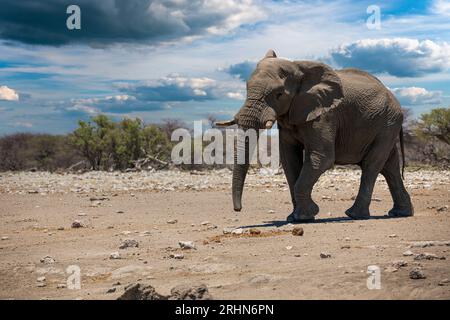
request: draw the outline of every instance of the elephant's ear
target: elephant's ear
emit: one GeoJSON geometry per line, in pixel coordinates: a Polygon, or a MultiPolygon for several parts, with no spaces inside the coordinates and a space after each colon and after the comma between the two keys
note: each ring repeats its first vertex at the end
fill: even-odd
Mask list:
{"type": "Polygon", "coordinates": [[[328,66],[322,63],[310,61],[299,61],[294,63],[296,63],[303,75],[298,93],[294,96],[289,112],[289,123],[293,125],[299,125],[306,122],[311,121],[317,118],[328,111],[333,109],[339,105],[343,97],[343,91],[340,79],[334,70],[328,66]]]}

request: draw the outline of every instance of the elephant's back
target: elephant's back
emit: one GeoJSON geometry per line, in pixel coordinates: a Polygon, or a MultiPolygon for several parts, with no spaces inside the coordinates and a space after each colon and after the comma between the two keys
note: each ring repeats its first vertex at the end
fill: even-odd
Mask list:
{"type": "Polygon", "coordinates": [[[381,135],[385,135],[390,132],[395,133],[399,131],[403,120],[400,104],[391,92],[375,77],[363,71],[354,69],[344,69],[337,72],[341,80],[343,89],[344,97],[337,111],[336,162],[342,164],[355,163],[359,163],[366,152],[374,140],[381,135]]]}
{"type": "Polygon", "coordinates": [[[356,69],[345,69],[336,71],[341,80],[344,95],[343,104],[347,109],[353,109],[350,112],[359,114],[362,118],[372,122],[377,120],[382,121],[386,121],[390,124],[397,121],[402,118],[402,113],[400,104],[390,90],[376,77],[364,71],[356,69]]]}

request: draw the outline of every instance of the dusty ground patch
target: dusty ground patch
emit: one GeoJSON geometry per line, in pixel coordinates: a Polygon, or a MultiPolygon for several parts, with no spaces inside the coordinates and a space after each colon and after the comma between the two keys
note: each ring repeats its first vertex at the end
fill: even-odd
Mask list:
{"type": "Polygon", "coordinates": [[[63,175],[43,173],[0,174],[0,256],[0,298],[112,299],[122,294],[124,286],[139,279],[148,280],[161,294],[168,294],[171,288],[181,284],[206,283],[215,298],[257,299],[350,298],[404,299],[409,298],[450,298],[450,259],[450,199],[450,173],[446,171],[419,171],[406,173],[406,185],[412,197],[417,215],[404,219],[390,219],[384,216],[392,205],[386,183],[380,178],[377,184],[371,209],[373,220],[355,221],[346,218],[344,212],[351,204],[358,187],[359,171],[334,170],[327,173],[318,183],[313,196],[321,209],[317,223],[303,225],[304,236],[293,236],[290,232],[293,226],[284,222],[290,210],[289,194],[283,175],[250,174],[244,198],[244,211],[238,214],[232,211],[230,189],[230,172],[223,170],[206,174],[182,172],[134,173],[89,173],[81,175],[63,175]],[[81,267],[81,290],[71,290],[64,287],[67,278],[66,269],[70,264],[81,267]],[[378,265],[381,269],[381,290],[368,290],[366,284],[368,265],[378,265]],[[410,271],[418,265],[425,274],[426,279],[410,280],[410,271]],[[244,235],[223,235],[223,228],[243,228],[244,235]],[[118,249],[125,239],[136,239],[138,247],[118,249]],[[189,250],[179,249],[178,241],[192,241],[196,248],[189,250]],[[441,259],[414,259],[420,253],[432,253],[441,259]],[[84,227],[70,228],[75,220],[81,221],[84,227]],[[251,229],[261,230],[260,234],[246,234],[251,229]],[[324,259],[319,256],[324,251],[332,256],[324,259]],[[55,259],[42,261],[46,255],[55,259]],[[402,255],[409,250],[413,255],[402,255]]]}

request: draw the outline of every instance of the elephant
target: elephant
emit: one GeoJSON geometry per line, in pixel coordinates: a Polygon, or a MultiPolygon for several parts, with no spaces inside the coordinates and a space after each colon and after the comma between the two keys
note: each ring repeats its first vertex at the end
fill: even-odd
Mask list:
{"type": "MultiPolygon", "coordinates": [[[[403,184],[403,175],[405,163],[402,126],[403,116],[400,104],[393,94],[374,76],[364,71],[352,68],[336,70],[321,62],[309,61],[294,61],[278,58],[274,50],[269,50],[262,60],[258,62],[256,68],[247,81],[247,95],[244,104],[232,120],[215,123],[219,128],[237,124],[241,130],[271,128],[276,121],[279,131],[279,149],[281,162],[289,187],[293,207],[293,211],[287,218],[288,222],[305,223],[314,221],[320,209],[311,197],[312,189],[322,174],[336,164],[341,165],[358,164],[362,171],[359,190],[353,205],[344,214],[353,219],[370,219],[369,207],[377,176],[381,173],[386,179],[393,201],[393,207],[387,214],[392,217],[403,217],[412,216],[414,212],[410,197],[403,184]],[[399,153],[397,149],[397,138],[399,138],[402,157],[402,168],[400,169],[399,153]]],[[[248,162],[241,164],[234,161],[232,181],[232,192],[234,211],[241,211],[242,207],[241,201],[245,179],[249,166],[248,162]]],[[[248,149],[248,141],[237,145],[248,149]]]]}

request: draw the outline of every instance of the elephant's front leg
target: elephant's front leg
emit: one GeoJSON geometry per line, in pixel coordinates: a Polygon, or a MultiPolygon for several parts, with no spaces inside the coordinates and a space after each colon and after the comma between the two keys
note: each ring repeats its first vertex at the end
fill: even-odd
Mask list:
{"type": "Polygon", "coordinates": [[[291,143],[282,140],[284,134],[280,133],[280,153],[281,163],[288,183],[292,202],[294,210],[296,206],[295,193],[295,185],[300,175],[302,169],[303,163],[303,146],[297,143],[291,143]]]}
{"type": "Polygon", "coordinates": [[[323,172],[324,172],[332,166],[334,162],[334,153],[331,155],[315,151],[310,152],[306,152],[305,159],[300,175],[295,184],[294,191],[296,206],[293,212],[288,216],[287,221],[290,222],[309,222],[314,221],[315,217],[319,211],[318,205],[312,200],[311,195],[313,187],[323,172]]]}

